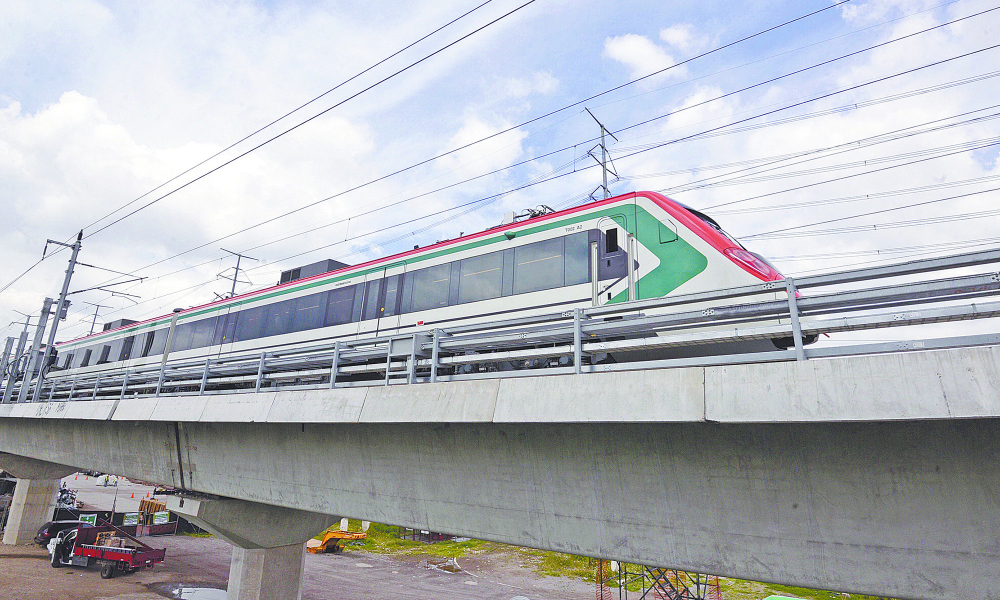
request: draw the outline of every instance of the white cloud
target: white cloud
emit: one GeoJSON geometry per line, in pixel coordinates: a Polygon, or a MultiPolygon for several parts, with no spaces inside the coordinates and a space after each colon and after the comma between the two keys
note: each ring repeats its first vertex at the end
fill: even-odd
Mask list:
{"type": "Polygon", "coordinates": [[[683,53],[690,54],[697,52],[707,47],[710,41],[710,37],[697,34],[694,26],[688,23],[684,23],[671,26],[660,31],[660,38],[668,44],[676,48],[683,53]]]}
{"type": "MultiPolygon", "coordinates": [[[[675,61],[663,48],[654,43],[644,36],[636,34],[626,34],[620,36],[610,37],[605,40],[604,49],[605,56],[617,61],[630,68],[632,79],[642,77],[674,65],[675,61]]],[[[677,77],[683,77],[686,73],[686,67],[681,66],[668,71],[663,75],[677,77]]]]}
{"type": "Polygon", "coordinates": [[[548,72],[535,72],[530,77],[520,78],[505,78],[498,81],[498,93],[503,96],[515,98],[523,98],[534,94],[547,95],[554,93],[559,89],[559,80],[548,72]]]}

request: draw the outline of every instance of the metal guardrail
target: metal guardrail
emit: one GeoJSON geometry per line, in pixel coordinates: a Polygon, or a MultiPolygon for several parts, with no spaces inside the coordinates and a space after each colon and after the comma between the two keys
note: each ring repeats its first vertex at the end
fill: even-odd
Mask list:
{"type": "Polygon", "coordinates": [[[692,366],[766,362],[1000,343],[1000,336],[995,334],[825,348],[806,348],[805,339],[823,334],[976,319],[1000,316],[1000,300],[977,304],[971,300],[1000,294],[1000,272],[927,279],[874,287],[873,281],[903,277],[915,278],[945,271],[1000,262],[1000,249],[825,274],[701,293],[653,299],[403,335],[330,342],[302,348],[243,353],[69,377],[52,371],[44,383],[42,398],[56,400],[122,399],[127,397],[174,396],[400,384],[692,366]],[[647,351],[778,338],[788,339],[789,349],[653,360],[641,360],[647,351]],[[800,291],[863,284],[855,289],[838,289],[800,297],[800,291]],[[614,363],[601,359],[614,354],[614,363]]]}

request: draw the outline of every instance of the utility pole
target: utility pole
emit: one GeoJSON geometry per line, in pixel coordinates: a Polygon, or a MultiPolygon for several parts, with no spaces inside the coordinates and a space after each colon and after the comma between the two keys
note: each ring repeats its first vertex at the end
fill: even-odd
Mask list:
{"type": "Polygon", "coordinates": [[[22,355],[27,341],[28,331],[31,316],[15,311],[25,316],[24,328],[20,335],[14,355],[14,360],[10,366],[10,374],[9,374],[2,399],[0,403],[9,403],[13,392],[13,385],[16,380],[16,364],[22,355]]]}
{"type": "Polygon", "coordinates": [[[48,319],[54,301],[50,298],[45,298],[36,328],[35,334],[26,363],[25,371],[20,388],[17,403],[23,403],[27,398],[28,392],[32,375],[38,360],[38,355],[48,319]]]}
{"type": "MultiPolygon", "coordinates": [[[[603,183],[602,187],[604,192],[604,199],[609,198],[611,194],[608,185],[608,170],[609,154],[606,149],[606,135],[610,135],[615,141],[619,141],[617,137],[606,128],[589,109],[585,107],[585,109],[600,127],[601,131],[601,141],[600,145],[601,151],[601,158],[597,159],[592,153],[595,148],[588,153],[601,165],[603,174],[603,183]]],[[[618,175],[613,169],[612,172],[617,179],[618,175]]]]}
{"type": "Polygon", "coordinates": [[[7,372],[7,367],[10,360],[15,338],[11,336],[7,338],[4,348],[3,354],[0,358],[0,384],[2,384],[7,372]]]}
{"type": "Polygon", "coordinates": [[[88,302],[83,302],[83,304],[90,305],[95,307],[95,311],[92,322],[89,335],[92,335],[96,325],[96,321],[100,308],[108,308],[113,307],[108,305],[101,305],[88,302]]]}
{"type": "Polygon", "coordinates": [[[239,253],[220,248],[222,250],[237,257],[236,267],[233,276],[233,281],[231,291],[228,297],[232,297],[235,296],[235,287],[237,283],[240,270],[240,262],[242,258],[248,258],[246,259],[257,261],[258,259],[239,253]]]}
{"type": "Polygon", "coordinates": [[[71,255],[56,309],[45,350],[39,370],[33,401],[38,401],[41,393],[44,377],[48,370],[50,357],[54,357],[54,345],[59,321],[66,318],[65,312],[68,307],[67,296],[71,279],[75,268],[78,255],[81,248],[82,234],[82,229],[78,234],[76,241],[72,245],[52,240],[47,240],[46,249],[49,243],[71,248],[71,255]]]}

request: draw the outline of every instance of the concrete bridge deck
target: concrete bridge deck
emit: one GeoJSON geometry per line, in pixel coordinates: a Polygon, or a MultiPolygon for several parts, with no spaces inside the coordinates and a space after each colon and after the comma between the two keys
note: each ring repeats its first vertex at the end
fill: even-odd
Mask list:
{"type": "Polygon", "coordinates": [[[96,469],[218,496],[321,515],[347,516],[579,554],[780,583],[907,598],[999,599],[1000,586],[1000,347],[983,347],[809,361],[366,388],[0,406],[0,452],[56,464],[96,469]]]}

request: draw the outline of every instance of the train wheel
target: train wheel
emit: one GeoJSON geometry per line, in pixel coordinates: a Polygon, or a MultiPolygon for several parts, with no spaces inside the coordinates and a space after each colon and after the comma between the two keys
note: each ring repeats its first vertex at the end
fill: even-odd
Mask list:
{"type": "Polygon", "coordinates": [[[110,579],[114,577],[116,566],[112,563],[107,563],[102,565],[100,575],[102,579],[110,579]]]}

